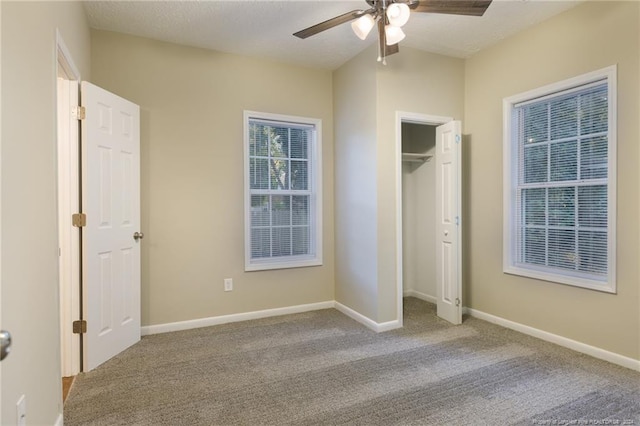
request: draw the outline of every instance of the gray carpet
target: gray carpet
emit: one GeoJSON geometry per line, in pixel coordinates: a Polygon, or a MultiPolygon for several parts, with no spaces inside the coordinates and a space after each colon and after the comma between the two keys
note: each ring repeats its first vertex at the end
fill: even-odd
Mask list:
{"type": "Polygon", "coordinates": [[[452,326],[436,317],[434,305],[409,297],[405,301],[405,328],[377,334],[332,309],[145,337],[141,342],[92,372],[79,375],[64,407],[64,425],[501,425],[640,424],[640,374],[473,318],[466,318],[462,326],[452,326]]]}

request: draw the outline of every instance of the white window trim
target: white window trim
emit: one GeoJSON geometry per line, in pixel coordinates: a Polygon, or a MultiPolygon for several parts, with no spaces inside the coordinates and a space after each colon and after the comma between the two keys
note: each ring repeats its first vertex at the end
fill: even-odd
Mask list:
{"type": "Polygon", "coordinates": [[[245,271],[254,271],[293,268],[319,266],[323,264],[322,247],[322,238],[323,234],[322,225],[322,152],[322,120],[313,118],[275,114],[245,110],[243,122],[244,130],[244,145],[243,149],[244,157],[244,220],[245,236],[244,240],[245,252],[245,271]],[[309,148],[311,171],[310,175],[311,203],[311,208],[314,213],[312,226],[314,230],[311,243],[316,253],[311,256],[292,256],[255,260],[251,260],[251,206],[249,144],[249,119],[279,122],[294,123],[314,126],[315,134],[309,148]]]}
{"type": "Polygon", "coordinates": [[[503,99],[503,272],[505,273],[580,287],[610,293],[616,293],[616,216],[617,136],[617,66],[613,65],[602,69],[503,99]],[[514,236],[516,231],[512,213],[515,201],[515,183],[517,182],[516,169],[513,165],[518,152],[511,139],[512,131],[511,113],[513,105],[523,102],[605,79],[608,84],[608,109],[609,129],[608,152],[608,275],[607,282],[574,276],[555,274],[529,267],[517,266],[515,260],[515,240],[514,236]]]}

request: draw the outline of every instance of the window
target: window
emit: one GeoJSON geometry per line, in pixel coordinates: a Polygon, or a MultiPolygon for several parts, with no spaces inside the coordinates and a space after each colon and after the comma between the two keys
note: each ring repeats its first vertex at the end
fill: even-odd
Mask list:
{"type": "Polygon", "coordinates": [[[322,265],[321,214],[321,120],[244,111],[245,139],[245,267],[247,271],[322,265]]]}
{"type": "Polygon", "coordinates": [[[504,272],[608,292],[615,293],[615,198],[616,154],[615,87],[616,67],[611,67],[549,86],[505,99],[504,106],[504,272]]]}

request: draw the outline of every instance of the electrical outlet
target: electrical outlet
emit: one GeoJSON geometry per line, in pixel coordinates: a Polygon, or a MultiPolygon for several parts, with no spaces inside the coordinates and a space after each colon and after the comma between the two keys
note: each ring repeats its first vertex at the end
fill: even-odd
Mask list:
{"type": "Polygon", "coordinates": [[[17,415],[17,426],[26,426],[26,396],[22,395],[19,399],[16,405],[17,415]]]}
{"type": "Polygon", "coordinates": [[[230,278],[225,278],[224,281],[224,291],[232,291],[233,289],[233,280],[230,278]]]}

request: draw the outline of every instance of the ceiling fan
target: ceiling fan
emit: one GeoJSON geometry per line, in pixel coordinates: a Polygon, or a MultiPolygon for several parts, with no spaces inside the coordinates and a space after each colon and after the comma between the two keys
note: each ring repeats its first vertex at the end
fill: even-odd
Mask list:
{"type": "Polygon", "coordinates": [[[371,8],[363,10],[355,10],[335,17],[297,32],[292,35],[304,39],[334,27],[353,20],[352,29],[359,38],[364,40],[375,25],[377,25],[378,35],[378,47],[379,51],[378,60],[386,64],[385,57],[393,54],[399,51],[398,43],[406,36],[401,27],[408,21],[411,11],[416,12],[436,13],[462,15],[482,16],[493,0],[365,0],[371,8]]]}

